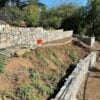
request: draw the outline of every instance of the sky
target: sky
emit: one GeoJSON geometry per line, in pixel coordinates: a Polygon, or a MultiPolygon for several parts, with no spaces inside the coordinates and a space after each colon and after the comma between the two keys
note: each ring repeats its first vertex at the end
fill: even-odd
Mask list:
{"type": "Polygon", "coordinates": [[[68,3],[74,3],[79,4],[84,6],[85,4],[86,6],[87,0],[39,0],[48,6],[49,7],[50,7],[54,6],[58,4],[65,3],[65,2],[68,3]]]}

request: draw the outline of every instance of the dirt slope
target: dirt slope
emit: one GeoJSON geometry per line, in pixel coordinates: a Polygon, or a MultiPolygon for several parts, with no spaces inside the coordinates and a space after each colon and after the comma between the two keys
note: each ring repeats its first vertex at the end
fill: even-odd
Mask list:
{"type": "Polygon", "coordinates": [[[65,45],[57,46],[53,46],[43,48],[39,48],[34,50],[31,50],[31,52],[27,52],[21,57],[13,57],[8,59],[6,63],[7,63],[4,73],[0,74],[0,93],[1,97],[6,97],[7,99],[8,100],[12,100],[17,98],[17,100],[47,100],[48,97],[53,93],[56,88],[57,90],[57,84],[60,80],[66,73],[66,71],[69,67],[70,64],[74,64],[75,63],[81,58],[82,58],[87,55],[90,51],[78,43],[74,41],[70,43],[65,45]]]}

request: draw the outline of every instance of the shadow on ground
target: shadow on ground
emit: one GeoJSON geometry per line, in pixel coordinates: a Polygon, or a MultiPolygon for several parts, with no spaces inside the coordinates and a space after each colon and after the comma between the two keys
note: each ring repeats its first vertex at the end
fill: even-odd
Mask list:
{"type": "Polygon", "coordinates": [[[93,67],[95,68],[90,69],[91,72],[100,72],[100,69],[93,67]]]}
{"type": "Polygon", "coordinates": [[[61,88],[64,84],[66,80],[64,79],[69,77],[68,76],[72,73],[72,72],[76,66],[77,65],[72,64],[71,63],[69,67],[66,71],[66,75],[63,77],[61,79],[57,85],[57,88],[55,89],[53,94],[51,94],[47,100],[49,100],[55,97],[60,90],[61,88]]]}

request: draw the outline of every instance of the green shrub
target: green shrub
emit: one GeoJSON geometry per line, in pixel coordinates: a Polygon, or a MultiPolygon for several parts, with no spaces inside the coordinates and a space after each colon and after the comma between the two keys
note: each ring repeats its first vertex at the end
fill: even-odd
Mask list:
{"type": "Polygon", "coordinates": [[[69,56],[74,63],[76,63],[78,61],[77,52],[73,50],[69,53],[69,56]]]}
{"type": "Polygon", "coordinates": [[[22,10],[20,10],[17,6],[14,6],[10,7],[6,7],[3,9],[1,10],[5,13],[3,13],[4,15],[3,16],[7,18],[4,20],[8,20],[6,21],[13,25],[21,26],[23,25],[21,25],[23,21],[24,23],[24,14],[22,10]],[[16,20],[15,21],[15,19],[16,19],[16,20]]]}
{"type": "Polygon", "coordinates": [[[49,87],[47,86],[42,86],[41,89],[41,94],[43,95],[47,95],[45,94],[50,95],[51,94],[53,90],[49,87]]]}
{"type": "Polygon", "coordinates": [[[54,83],[57,79],[55,75],[50,75],[49,74],[48,79],[51,83],[54,83]]]}
{"type": "Polygon", "coordinates": [[[8,90],[4,90],[1,92],[1,96],[2,100],[8,100],[6,99],[14,100],[18,100],[17,97],[10,91],[8,90]]]}
{"type": "Polygon", "coordinates": [[[24,8],[25,18],[25,20],[28,26],[37,26],[39,21],[40,16],[40,12],[38,6],[33,4],[31,4],[27,6],[24,8]]]}
{"type": "Polygon", "coordinates": [[[46,95],[47,93],[47,95],[52,94],[50,93],[54,90],[50,90],[52,89],[48,86],[45,86],[38,81],[36,81],[32,84],[35,89],[39,91],[38,92],[42,95],[46,95]]]}
{"type": "Polygon", "coordinates": [[[0,73],[3,73],[4,71],[5,66],[4,62],[0,62],[0,73]]]}
{"type": "Polygon", "coordinates": [[[22,100],[30,100],[32,99],[28,99],[34,96],[32,95],[33,93],[33,88],[30,84],[26,83],[22,83],[24,84],[20,84],[16,89],[16,96],[20,98],[22,100]]]}
{"type": "Polygon", "coordinates": [[[0,73],[3,73],[5,68],[5,64],[6,66],[5,62],[6,58],[4,57],[6,56],[0,55],[0,73]]]}
{"type": "Polygon", "coordinates": [[[51,89],[53,91],[57,84],[56,85],[57,81],[57,77],[53,74],[49,75],[48,76],[48,80],[47,78],[48,82],[48,85],[51,89]]]}
{"type": "Polygon", "coordinates": [[[40,77],[39,73],[32,69],[29,69],[29,75],[31,79],[35,80],[40,79],[40,77]]]}
{"type": "Polygon", "coordinates": [[[58,58],[57,53],[55,49],[50,49],[49,51],[49,55],[54,56],[56,58],[58,58]]]}
{"type": "Polygon", "coordinates": [[[37,51],[35,53],[37,58],[42,66],[48,66],[49,64],[45,58],[43,54],[44,53],[39,50],[35,50],[37,51]]]}
{"type": "Polygon", "coordinates": [[[58,66],[58,67],[62,67],[62,63],[59,59],[55,59],[54,61],[53,59],[54,64],[58,66]]]}

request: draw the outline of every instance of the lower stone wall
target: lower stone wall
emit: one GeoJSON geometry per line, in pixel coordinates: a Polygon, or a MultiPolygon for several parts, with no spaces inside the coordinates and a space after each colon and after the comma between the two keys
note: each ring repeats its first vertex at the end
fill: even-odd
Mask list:
{"type": "Polygon", "coordinates": [[[42,39],[43,41],[43,42],[55,40],[64,38],[69,37],[71,37],[73,35],[73,31],[63,31],[63,29],[57,30],[45,30],[41,27],[33,28],[32,27],[30,28],[14,27],[7,25],[2,24],[1,26],[0,24],[0,48],[4,48],[12,46],[23,45],[36,44],[36,42],[38,39],[42,39]]]}
{"type": "Polygon", "coordinates": [[[80,40],[87,44],[91,47],[93,47],[95,42],[95,37],[81,36],[83,37],[79,37],[80,40]]]}
{"type": "Polygon", "coordinates": [[[77,97],[79,91],[82,87],[82,84],[84,84],[84,82],[87,76],[89,69],[93,67],[96,61],[96,52],[94,52],[90,53],[86,58],[80,60],[76,67],[72,73],[68,78],[63,86],[59,92],[54,99],[51,100],[78,100],[77,97]]]}

